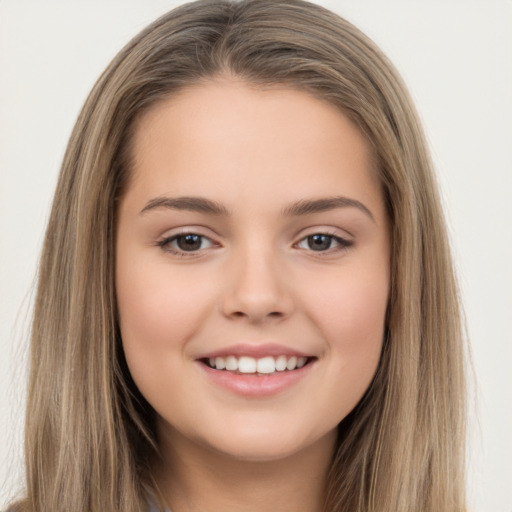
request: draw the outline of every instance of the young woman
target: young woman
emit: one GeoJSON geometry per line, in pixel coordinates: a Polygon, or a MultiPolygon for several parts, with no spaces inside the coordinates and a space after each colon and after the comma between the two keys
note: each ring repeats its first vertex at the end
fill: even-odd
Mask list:
{"type": "Polygon", "coordinates": [[[42,257],[33,328],[26,439],[27,494],[15,511],[219,511],[464,511],[464,379],[458,298],[441,209],[426,147],[413,106],[397,73],[375,45],[349,23],[319,6],[296,0],[213,1],[189,3],[163,16],[130,42],[108,67],[92,91],[73,131],[60,175],[42,257]]]}

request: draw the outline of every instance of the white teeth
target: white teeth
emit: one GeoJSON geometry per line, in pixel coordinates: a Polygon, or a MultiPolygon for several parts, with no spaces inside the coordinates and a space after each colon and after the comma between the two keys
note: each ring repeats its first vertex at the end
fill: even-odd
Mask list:
{"type": "Polygon", "coordinates": [[[296,369],[295,368],[297,364],[297,358],[294,356],[293,356],[289,359],[288,360],[287,365],[287,369],[290,370],[296,369]]]}
{"type": "Polygon", "coordinates": [[[287,360],[286,356],[282,355],[277,358],[275,364],[275,369],[278,371],[282,371],[286,370],[287,366],[287,360]]]}
{"type": "Polygon", "coordinates": [[[238,362],[235,356],[228,356],[225,360],[225,366],[226,370],[235,371],[238,369],[238,362]]]}
{"type": "Polygon", "coordinates": [[[238,365],[238,369],[240,373],[255,373],[257,368],[257,363],[255,358],[249,357],[244,356],[239,358],[238,365]]]}
{"type": "Polygon", "coordinates": [[[275,362],[273,357],[269,356],[257,360],[257,369],[258,373],[264,373],[266,374],[275,372],[275,362]]]}
{"type": "Polygon", "coordinates": [[[287,370],[289,371],[301,368],[308,362],[306,357],[287,356],[282,355],[275,358],[272,356],[266,356],[258,359],[247,356],[243,356],[239,358],[232,356],[209,358],[208,362],[211,367],[218,370],[224,370],[248,374],[258,373],[259,374],[270,374],[287,370]]]}

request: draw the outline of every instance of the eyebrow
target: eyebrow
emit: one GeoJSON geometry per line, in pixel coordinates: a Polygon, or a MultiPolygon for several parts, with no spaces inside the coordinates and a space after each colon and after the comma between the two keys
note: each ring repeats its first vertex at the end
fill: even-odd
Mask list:
{"type": "Polygon", "coordinates": [[[358,209],[368,216],[371,220],[375,222],[375,219],[371,211],[361,202],[354,199],[341,196],[336,196],[332,197],[310,200],[302,200],[292,204],[283,210],[283,216],[298,216],[319,213],[339,208],[345,208],[349,207],[358,209]]]}
{"type": "MultiPolygon", "coordinates": [[[[155,209],[165,208],[166,209],[183,210],[190,211],[218,216],[228,216],[230,213],[225,206],[220,203],[205,198],[190,196],[176,197],[174,198],[163,196],[149,200],[139,214],[142,214],[155,209]]],[[[341,196],[330,197],[308,200],[301,200],[291,204],[282,210],[282,215],[288,217],[308,215],[327,211],[340,208],[357,208],[375,222],[375,219],[372,213],[364,204],[357,200],[341,196]]]]}
{"type": "Polygon", "coordinates": [[[220,216],[227,216],[229,213],[227,209],[221,204],[211,200],[199,197],[190,197],[189,196],[172,198],[168,197],[158,197],[150,200],[141,211],[140,214],[159,208],[191,211],[220,216]]]}

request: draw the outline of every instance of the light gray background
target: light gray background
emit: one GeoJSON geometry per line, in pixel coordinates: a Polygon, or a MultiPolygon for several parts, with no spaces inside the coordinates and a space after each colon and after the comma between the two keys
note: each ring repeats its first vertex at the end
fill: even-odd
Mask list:
{"type": "MultiPolygon", "coordinates": [[[[449,222],[467,317],[474,361],[475,383],[471,392],[473,407],[470,421],[469,472],[468,490],[472,509],[477,512],[512,512],[512,332],[511,328],[512,302],[512,1],[508,0],[328,0],[319,2],[348,18],[374,39],[392,59],[408,83],[423,120],[438,171],[449,222]]],[[[33,282],[45,224],[58,169],[72,125],[85,98],[98,75],[126,41],[156,17],[180,2],[157,0],[89,1],[81,0],[0,0],[0,390],[0,510],[17,487],[20,477],[27,332],[33,282]]]]}

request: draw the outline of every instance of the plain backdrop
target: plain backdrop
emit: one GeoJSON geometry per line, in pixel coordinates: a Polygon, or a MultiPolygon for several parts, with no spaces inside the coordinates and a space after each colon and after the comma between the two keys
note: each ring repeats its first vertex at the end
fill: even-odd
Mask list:
{"type": "MultiPolygon", "coordinates": [[[[471,340],[475,376],[471,394],[468,495],[473,512],[512,512],[512,180],[512,2],[508,0],[328,0],[319,2],[349,19],[376,41],[396,65],[409,86],[424,124],[436,166],[449,223],[471,340]]],[[[0,510],[20,485],[27,344],[33,285],[46,221],[59,167],[69,134],[84,99],[102,70],[125,42],[156,17],[181,2],[146,0],[99,1],[89,0],[0,0],[0,425],[0,510]]]]}

